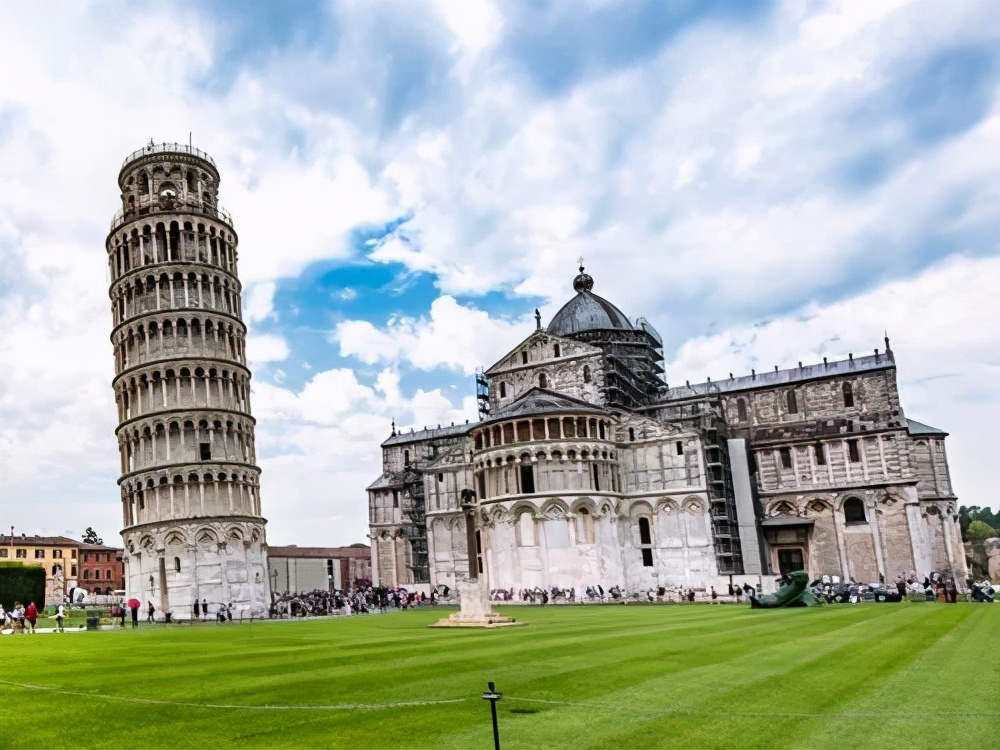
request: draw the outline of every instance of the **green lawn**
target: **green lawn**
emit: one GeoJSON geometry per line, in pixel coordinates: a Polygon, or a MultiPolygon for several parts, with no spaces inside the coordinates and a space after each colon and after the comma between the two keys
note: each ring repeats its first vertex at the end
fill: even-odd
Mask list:
{"type": "Polygon", "coordinates": [[[994,748],[1000,745],[1000,605],[900,603],[761,611],[735,606],[602,606],[505,609],[528,626],[490,631],[428,629],[445,611],[431,610],[335,620],[255,623],[251,625],[146,626],[133,630],[0,638],[0,745],[22,737],[39,747],[391,747],[492,748],[489,705],[479,697],[491,679],[505,695],[499,706],[502,747],[757,747],[994,748]]]}

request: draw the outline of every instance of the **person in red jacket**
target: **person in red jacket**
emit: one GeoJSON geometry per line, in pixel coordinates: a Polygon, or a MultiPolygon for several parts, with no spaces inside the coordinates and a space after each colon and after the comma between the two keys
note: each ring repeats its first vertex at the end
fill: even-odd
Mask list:
{"type": "Polygon", "coordinates": [[[25,619],[30,625],[30,632],[34,634],[38,615],[38,611],[34,602],[32,600],[29,604],[25,613],[25,619]]]}

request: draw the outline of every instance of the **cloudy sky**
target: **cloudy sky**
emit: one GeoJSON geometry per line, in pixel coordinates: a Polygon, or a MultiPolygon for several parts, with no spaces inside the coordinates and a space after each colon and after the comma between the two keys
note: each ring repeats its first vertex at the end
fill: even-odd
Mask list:
{"type": "Polygon", "coordinates": [[[43,2],[9,0],[0,4],[0,529],[78,535],[89,525],[113,542],[121,526],[105,235],[120,201],[116,181],[122,158],[149,140],[192,142],[212,155],[222,172],[221,198],[239,233],[264,510],[271,544],[336,544],[365,541],[366,485],[380,473],[380,444],[394,419],[405,429],[475,419],[473,376],[533,330],[536,306],[547,320],[571,295],[577,257],[583,257],[598,293],[653,323],[664,336],[669,383],[872,352],[890,332],[906,415],[946,430],[954,484],[962,503],[1000,506],[993,471],[1000,449],[1000,12],[995,2],[603,2],[488,2],[43,2]]]}

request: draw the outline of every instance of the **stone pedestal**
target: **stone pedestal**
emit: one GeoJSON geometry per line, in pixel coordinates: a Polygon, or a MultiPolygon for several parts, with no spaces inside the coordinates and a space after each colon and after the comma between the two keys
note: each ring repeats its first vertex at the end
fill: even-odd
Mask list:
{"type": "Polygon", "coordinates": [[[493,612],[485,579],[479,579],[464,579],[459,582],[457,587],[460,595],[460,611],[431,625],[430,627],[469,628],[493,628],[525,624],[504,615],[493,612]]]}

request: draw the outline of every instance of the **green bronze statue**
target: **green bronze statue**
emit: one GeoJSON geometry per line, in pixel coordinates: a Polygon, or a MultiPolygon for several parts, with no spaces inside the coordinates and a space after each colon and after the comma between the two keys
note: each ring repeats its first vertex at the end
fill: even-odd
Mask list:
{"type": "Polygon", "coordinates": [[[776,593],[757,597],[751,597],[751,608],[768,608],[814,606],[820,603],[807,587],[809,579],[807,572],[799,570],[783,575],[780,580],[781,584],[776,593]]]}

